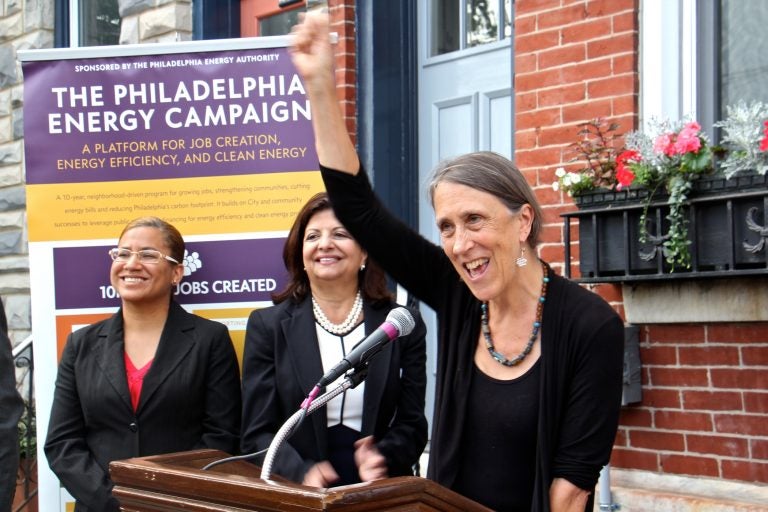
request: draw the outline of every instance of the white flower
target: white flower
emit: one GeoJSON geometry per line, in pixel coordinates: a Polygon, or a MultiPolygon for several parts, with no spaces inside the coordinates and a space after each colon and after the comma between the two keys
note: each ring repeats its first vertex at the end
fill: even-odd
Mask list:
{"type": "Polygon", "coordinates": [[[556,181],[552,183],[552,188],[554,191],[558,191],[559,189],[559,183],[560,182],[556,181]]]}
{"type": "Polygon", "coordinates": [[[562,167],[558,167],[555,172],[555,176],[559,177],[557,178],[562,178],[566,173],[565,169],[562,167]]]}
{"type": "Polygon", "coordinates": [[[562,183],[564,187],[569,187],[571,186],[573,182],[574,176],[572,173],[569,173],[562,177],[562,183]]]}

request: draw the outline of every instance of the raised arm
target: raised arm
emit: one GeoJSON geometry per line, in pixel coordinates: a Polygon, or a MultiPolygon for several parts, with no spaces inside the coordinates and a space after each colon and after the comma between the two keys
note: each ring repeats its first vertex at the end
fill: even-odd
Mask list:
{"type": "Polygon", "coordinates": [[[301,22],[293,28],[293,40],[290,49],[293,62],[304,82],[311,105],[312,124],[314,129],[316,149],[320,163],[324,166],[355,175],[359,170],[359,158],[347,130],[336,91],[334,68],[334,55],[330,40],[329,23],[327,14],[311,12],[306,14],[301,22]]]}

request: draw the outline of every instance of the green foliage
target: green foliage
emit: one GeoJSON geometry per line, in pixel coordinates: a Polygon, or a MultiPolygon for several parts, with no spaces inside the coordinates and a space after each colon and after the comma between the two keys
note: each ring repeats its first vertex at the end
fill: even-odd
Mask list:
{"type": "Polygon", "coordinates": [[[727,115],[726,119],[713,125],[723,129],[722,143],[726,150],[727,156],[721,164],[721,168],[727,178],[746,171],[755,171],[764,176],[768,171],[768,151],[761,150],[761,143],[766,136],[763,130],[764,124],[768,118],[768,105],[761,102],[748,103],[741,101],[734,105],[726,107],[727,115]]]}
{"type": "Polygon", "coordinates": [[[652,121],[648,132],[633,132],[627,135],[626,142],[629,149],[637,152],[639,161],[628,163],[635,175],[635,183],[644,186],[650,191],[640,219],[639,236],[641,243],[649,240],[647,212],[657,193],[666,193],[670,213],[665,217],[669,222],[669,229],[663,236],[662,248],[666,261],[670,264],[673,272],[676,268],[690,268],[691,262],[686,214],[688,198],[693,182],[703,175],[714,172],[713,153],[707,137],[696,122],[683,122],[672,124],[667,121],[660,122],[652,121]]]}
{"type": "Polygon", "coordinates": [[[36,458],[37,454],[36,418],[35,409],[35,405],[25,401],[24,411],[18,423],[18,437],[20,457],[25,458],[36,458]]]}

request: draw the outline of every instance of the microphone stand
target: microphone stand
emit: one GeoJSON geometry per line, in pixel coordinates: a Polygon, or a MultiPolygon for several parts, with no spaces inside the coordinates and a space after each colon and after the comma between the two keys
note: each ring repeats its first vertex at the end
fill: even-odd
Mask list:
{"type": "Polygon", "coordinates": [[[303,418],[324,406],[332,399],[349,389],[353,388],[360,384],[366,377],[368,368],[367,364],[360,368],[355,368],[353,373],[347,374],[345,379],[334,388],[321,395],[311,402],[307,408],[301,408],[290,417],[284,423],[278,431],[269,446],[262,468],[260,478],[264,480],[269,480],[271,475],[272,469],[277,452],[284,442],[294,433],[294,429],[300,424],[303,418]]]}

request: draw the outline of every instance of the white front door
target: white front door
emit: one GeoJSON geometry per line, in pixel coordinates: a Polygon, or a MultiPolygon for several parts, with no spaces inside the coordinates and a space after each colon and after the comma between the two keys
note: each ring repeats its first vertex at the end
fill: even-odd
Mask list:
{"type": "MultiPolygon", "coordinates": [[[[513,149],[512,138],[513,105],[512,74],[511,0],[431,0],[419,3],[419,73],[418,80],[419,166],[420,186],[422,191],[431,170],[441,159],[473,151],[490,150],[511,158],[513,149]]],[[[437,241],[432,210],[428,206],[420,209],[419,219],[420,231],[431,239],[437,241]]]]}
{"type": "MultiPolygon", "coordinates": [[[[418,64],[419,182],[420,198],[423,198],[430,172],[440,160],[453,156],[479,150],[495,151],[509,158],[513,157],[512,122],[513,118],[512,61],[512,0],[428,0],[418,2],[418,64]]],[[[428,377],[427,412],[430,419],[433,408],[436,352],[436,326],[434,312],[423,306],[424,318],[428,328],[428,377]]],[[[419,230],[427,238],[439,243],[433,212],[425,199],[419,203],[419,230]]]]}

